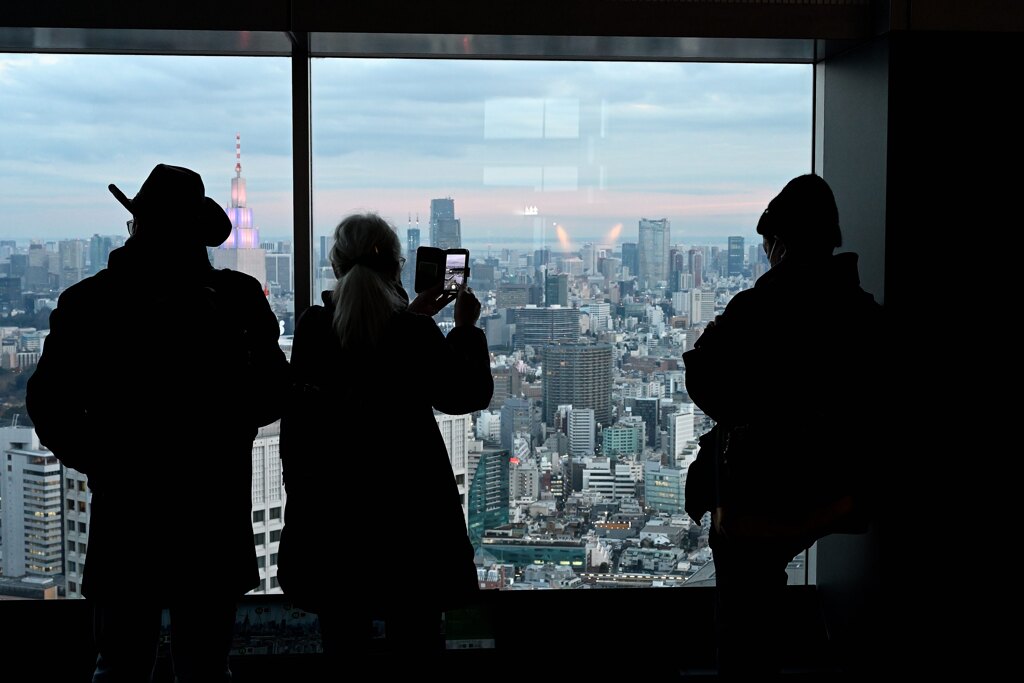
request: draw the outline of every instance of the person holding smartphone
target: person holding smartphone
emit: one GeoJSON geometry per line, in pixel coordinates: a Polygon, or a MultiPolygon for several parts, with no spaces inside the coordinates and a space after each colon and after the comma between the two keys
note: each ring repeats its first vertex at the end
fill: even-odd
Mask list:
{"type": "Polygon", "coordinates": [[[439,281],[410,304],[401,283],[401,246],[394,229],[377,214],[349,215],[336,228],[330,258],[338,282],[333,291],[322,292],[322,305],[311,306],[298,318],[291,359],[294,392],[281,425],[281,452],[288,500],[280,549],[278,578],[285,593],[298,605],[319,615],[324,653],[339,664],[383,641],[387,649],[424,654],[441,650],[441,611],[471,599],[478,584],[460,498],[447,451],[433,411],[460,415],[486,408],[494,391],[485,333],[476,326],[481,304],[465,284],[448,293],[439,281]],[[339,563],[325,561],[325,539],[336,537],[339,517],[352,520],[339,563]],[[430,317],[455,300],[454,327],[446,337],[430,317]],[[384,641],[372,639],[373,628],[383,624],[384,641]]]}

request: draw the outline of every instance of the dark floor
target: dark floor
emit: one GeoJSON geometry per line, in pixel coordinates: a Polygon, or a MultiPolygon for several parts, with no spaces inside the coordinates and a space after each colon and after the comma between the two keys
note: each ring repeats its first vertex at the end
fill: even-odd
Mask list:
{"type": "MultiPolygon", "coordinates": [[[[235,683],[262,681],[315,681],[344,679],[427,680],[437,677],[445,681],[522,681],[596,677],[602,680],[714,680],[713,588],[585,591],[546,591],[491,594],[475,609],[485,635],[493,639],[493,649],[440,651],[436,656],[413,661],[384,653],[360,656],[355,671],[326,673],[322,654],[239,655],[232,658],[235,683]]],[[[4,667],[29,663],[41,680],[89,681],[94,659],[87,601],[0,601],[0,641],[3,645],[4,667]]],[[[784,655],[786,677],[847,678],[833,655],[815,588],[795,587],[788,594],[787,614],[778,622],[788,647],[784,655]]],[[[172,679],[168,660],[160,658],[155,683],[169,683],[172,679]]]]}

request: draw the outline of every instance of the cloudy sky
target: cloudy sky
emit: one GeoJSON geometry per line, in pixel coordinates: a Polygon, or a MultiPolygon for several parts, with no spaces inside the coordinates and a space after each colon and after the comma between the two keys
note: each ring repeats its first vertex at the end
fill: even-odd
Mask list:
{"type": "MultiPolygon", "coordinates": [[[[538,239],[576,249],[585,241],[604,243],[635,240],[639,218],[670,218],[674,243],[722,243],[729,234],[752,236],[758,213],[789,178],[811,170],[811,66],[790,65],[339,59],[313,62],[314,229],[324,235],[348,212],[375,210],[402,229],[418,215],[426,238],[430,198],[452,196],[468,247],[535,246],[538,239]]],[[[249,202],[264,238],[286,239],[291,230],[290,70],[287,59],[207,57],[0,55],[0,238],[24,240],[123,234],[126,214],[105,189],[111,181],[132,197],[155,163],[185,165],[202,174],[211,198],[226,204],[233,174],[235,134],[241,133],[243,175],[247,178],[249,202]]]]}

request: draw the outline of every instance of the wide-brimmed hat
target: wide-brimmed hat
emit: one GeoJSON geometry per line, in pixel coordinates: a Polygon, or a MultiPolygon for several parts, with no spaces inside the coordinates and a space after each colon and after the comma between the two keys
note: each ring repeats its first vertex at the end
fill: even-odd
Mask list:
{"type": "Polygon", "coordinates": [[[121,204],[144,226],[152,224],[173,224],[177,230],[175,238],[180,239],[193,237],[207,246],[218,246],[226,240],[232,228],[231,222],[223,208],[215,201],[205,195],[205,187],[199,174],[187,168],[162,164],[157,164],[133,199],[129,199],[113,184],[107,186],[121,204]]]}

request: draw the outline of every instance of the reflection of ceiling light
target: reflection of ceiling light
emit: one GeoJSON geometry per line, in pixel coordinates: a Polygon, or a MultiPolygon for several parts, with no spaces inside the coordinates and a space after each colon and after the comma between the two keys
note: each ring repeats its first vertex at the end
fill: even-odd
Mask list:
{"type": "Polygon", "coordinates": [[[526,206],[524,210],[524,215],[531,216],[539,215],[539,210],[537,206],[526,206]]]}

